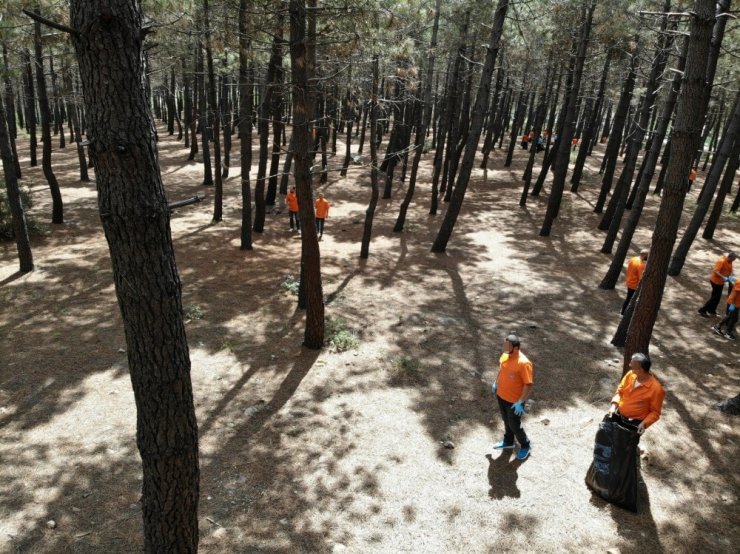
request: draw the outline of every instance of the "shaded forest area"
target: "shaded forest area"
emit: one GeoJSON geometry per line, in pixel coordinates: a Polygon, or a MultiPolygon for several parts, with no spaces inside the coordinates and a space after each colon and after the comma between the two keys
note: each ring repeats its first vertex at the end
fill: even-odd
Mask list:
{"type": "Polygon", "coordinates": [[[74,0],[65,5],[8,1],[0,27],[3,51],[0,145],[5,182],[0,198],[0,328],[0,425],[4,430],[0,545],[12,551],[197,551],[487,551],[496,545],[517,550],[731,551],[736,543],[738,432],[730,415],[738,403],[737,343],[711,333],[712,322],[695,314],[710,292],[707,278],[717,257],[740,248],[738,29],[730,1],[556,2],[221,2],[107,2],[105,6],[74,0]],[[668,391],[664,417],[643,440],[640,513],[633,516],[591,497],[583,484],[597,424],[632,352],[651,352],[657,375],[668,391]],[[490,453],[501,427],[490,390],[503,337],[517,331],[536,368],[536,389],[525,424],[533,440],[533,456],[524,464],[490,453]],[[642,249],[650,249],[645,274],[622,318],[622,267],[642,249]],[[289,232],[285,194],[296,187],[301,233],[289,232]],[[320,191],[331,203],[324,236],[316,232],[314,202],[320,191]]]}

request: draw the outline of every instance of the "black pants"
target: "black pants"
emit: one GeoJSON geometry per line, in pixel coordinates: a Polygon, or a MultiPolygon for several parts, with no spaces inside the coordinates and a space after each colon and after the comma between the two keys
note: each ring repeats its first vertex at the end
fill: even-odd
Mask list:
{"type": "Polygon", "coordinates": [[[627,308],[632,297],[636,291],[636,289],[632,289],[628,288],[627,291],[627,295],[620,312],[623,316],[627,308]]]}
{"type": "Polygon", "coordinates": [[[699,312],[704,313],[716,313],[717,308],[721,299],[722,293],[725,283],[718,285],[710,281],[712,289],[711,295],[709,299],[699,311],[699,312]]]}
{"type": "Polygon", "coordinates": [[[521,416],[516,415],[512,409],[513,404],[503,399],[497,395],[497,398],[505,430],[504,439],[505,444],[514,444],[514,436],[523,448],[529,448],[530,444],[527,436],[521,425],[521,416]]]}
{"type": "Polygon", "coordinates": [[[299,216],[298,212],[289,211],[289,215],[290,227],[292,230],[294,227],[294,221],[295,223],[295,228],[299,230],[300,230],[300,227],[299,216]]]}
{"type": "Polygon", "coordinates": [[[738,314],[740,310],[736,308],[734,311],[730,312],[728,311],[724,318],[720,321],[717,327],[721,330],[724,327],[727,333],[734,334],[735,327],[738,321],[738,314]]]}
{"type": "Polygon", "coordinates": [[[325,222],[325,218],[316,218],[316,229],[320,236],[323,236],[324,226],[325,222]]]}

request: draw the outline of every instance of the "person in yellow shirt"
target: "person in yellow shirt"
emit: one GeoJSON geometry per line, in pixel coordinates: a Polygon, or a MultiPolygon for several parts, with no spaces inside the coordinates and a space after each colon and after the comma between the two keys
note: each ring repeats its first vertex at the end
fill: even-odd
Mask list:
{"type": "Polygon", "coordinates": [[[324,197],[323,193],[319,193],[316,201],[315,202],[315,207],[316,227],[319,234],[319,238],[322,238],[324,229],[325,220],[328,216],[330,204],[324,197]]]}
{"type": "Polygon", "coordinates": [[[629,304],[629,303],[637,288],[642,278],[648,255],[648,250],[642,250],[639,255],[631,258],[628,263],[626,274],[626,279],[627,295],[620,312],[623,316],[629,304]]]}
{"type": "Polygon", "coordinates": [[[647,355],[640,353],[636,353],[631,358],[628,372],[623,377],[611,402],[608,414],[614,420],[635,431],[640,435],[660,418],[665,396],[665,392],[661,384],[650,371],[651,361],[647,355]]]}
{"type": "Polygon", "coordinates": [[[708,318],[710,314],[716,316],[718,315],[716,311],[718,305],[721,299],[724,284],[733,281],[732,273],[733,269],[732,265],[737,256],[734,251],[730,251],[727,255],[721,257],[716,261],[709,279],[712,289],[711,296],[701,308],[697,312],[703,317],[708,318]]]}
{"type": "Polygon", "coordinates": [[[504,438],[494,445],[494,449],[513,449],[515,436],[521,447],[516,456],[517,460],[524,460],[529,456],[531,449],[531,444],[521,424],[521,417],[525,412],[524,404],[529,397],[533,386],[533,366],[531,362],[520,350],[520,339],[516,334],[511,334],[506,337],[504,344],[504,350],[500,358],[500,364],[498,376],[492,387],[492,391],[496,396],[504,425],[504,438]]]}

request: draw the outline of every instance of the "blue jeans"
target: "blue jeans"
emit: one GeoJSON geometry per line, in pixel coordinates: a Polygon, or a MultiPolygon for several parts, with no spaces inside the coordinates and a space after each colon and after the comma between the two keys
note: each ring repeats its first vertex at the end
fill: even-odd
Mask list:
{"type": "Polygon", "coordinates": [[[529,448],[530,444],[529,440],[525,432],[521,426],[521,416],[516,415],[512,407],[513,403],[508,402],[497,395],[497,398],[505,430],[504,439],[505,444],[514,444],[514,436],[523,448],[529,448]]]}

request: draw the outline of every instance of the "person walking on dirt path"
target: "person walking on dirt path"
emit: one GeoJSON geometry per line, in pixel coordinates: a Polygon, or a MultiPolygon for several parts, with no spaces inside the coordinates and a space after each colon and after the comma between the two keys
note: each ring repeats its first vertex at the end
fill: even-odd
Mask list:
{"type": "Polygon", "coordinates": [[[620,314],[624,315],[630,301],[636,290],[643,275],[648,255],[648,250],[641,250],[639,256],[635,256],[630,259],[627,266],[626,279],[627,295],[621,309],[620,314]]]}
{"type": "Polygon", "coordinates": [[[721,256],[716,262],[709,279],[712,289],[711,296],[706,302],[698,311],[699,315],[706,318],[710,315],[718,316],[716,310],[721,298],[723,288],[725,283],[729,282],[732,275],[732,265],[737,256],[736,252],[730,251],[725,256],[721,256]]]}
{"type": "Polygon", "coordinates": [[[319,239],[323,237],[324,226],[325,224],[325,220],[328,216],[330,204],[324,197],[323,193],[319,193],[315,205],[316,228],[319,235],[319,239]]]}
{"type": "Polygon", "coordinates": [[[510,334],[505,339],[503,352],[500,358],[499,373],[492,386],[492,390],[497,399],[505,431],[503,439],[494,445],[494,449],[513,449],[515,436],[521,447],[516,456],[517,460],[525,460],[531,452],[531,444],[521,424],[521,418],[525,411],[525,403],[529,397],[533,384],[533,364],[520,350],[520,338],[514,334],[510,334]]]}
{"type": "Polygon", "coordinates": [[[740,280],[736,280],[731,277],[729,278],[733,283],[733,287],[727,299],[726,315],[718,324],[712,327],[713,332],[726,338],[732,340],[736,340],[735,331],[735,327],[738,321],[738,315],[740,312],[740,280]],[[724,326],[725,331],[721,330],[724,326]]]}
{"type": "Polygon", "coordinates": [[[642,435],[646,429],[656,422],[660,417],[665,396],[665,392],[661,384],[650,371],[651,361],[647,355],[640,353],[635,353],[631,358],[629,365],[630,369],[623,377],[611,402],[608,415],[614,420],[642,435]]]}
{"type": "Polygon", "coordinates": [[[299,212],[299,206],[295,186],[291,186],[286,196],[285,201],[289,214],[290,231],[294,231],[294,230],[300,231],[300,224],[298,210],[299,212]],[[294,222],[295,224],[295,230],[294,228],[294,222]]]}

